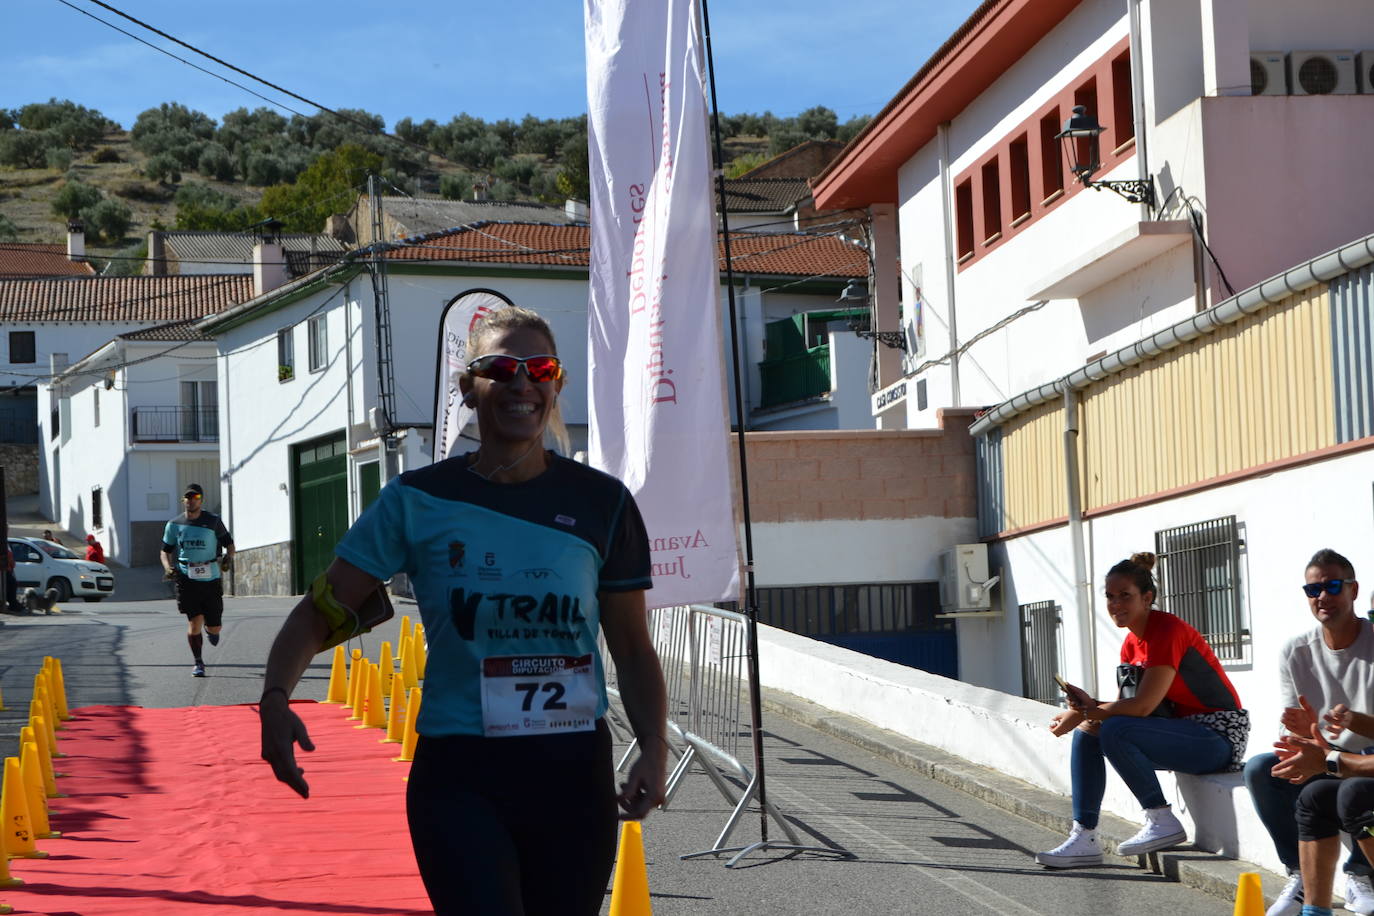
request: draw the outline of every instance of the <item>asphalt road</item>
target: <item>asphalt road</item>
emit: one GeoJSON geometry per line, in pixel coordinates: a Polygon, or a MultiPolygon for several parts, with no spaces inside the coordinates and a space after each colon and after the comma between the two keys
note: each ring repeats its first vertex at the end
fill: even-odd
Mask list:
{"type": "MultiPolygon", "coordinates": [[[[1040,827],[846,743],[783,717],[765,721],[765,760],[770,800],[781,807],[806,845],[844,849],[848,857],[805,853],[785,859],[785,850],[761,849],[730,870],[714,857],[682,861],[679,855],[712,847],[732,808],[703,773],[692,772],[667,810],[652,814],[643,827],[651,894],[655,914],[795,914],[799,913],[1026,914],[1081,916],[1148,911],[1214,916],[1231,908],[1227,902],[1127,864],[1051,873],[1034,864],[1032,852],[1054,846],[1060,838],[1040,827]]],[[[45,654],[62,658],[70,705],[119,704],[165,707],[253,702],[258,697],[267,649],[292,601],[284,598],[229,598],[224,643],[204,650],[210,676],[193,679],[183,620],[169,600],[71,605],[51,617],[0,616],[0,681],[7,711],[0,713],[0,754],[14,755],[18,730],[25,720],[32,680],[45,654]]],[[[296,692],[299,697],[323,699],[329,677],[323,655],[296,692]]],[[[758,814],[750,812],[729,838],[735,844],[753,843],[761,835],[758,814]]],[[[365,648],[374,657],[380,638],[394,638],[391,622],[365,648]]],[[[409,602],[398,602],[398,614],[414,611],[409,602]]],[[[769,838],[786,840],[775,825],[769,838]]]]}

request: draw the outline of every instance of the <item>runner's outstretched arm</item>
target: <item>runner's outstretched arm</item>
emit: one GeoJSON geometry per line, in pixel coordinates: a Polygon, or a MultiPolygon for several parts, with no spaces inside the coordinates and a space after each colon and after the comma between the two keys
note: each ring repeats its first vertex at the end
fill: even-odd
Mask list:
{"type": "MultiPolygon", "coordinates": [[[[298,742],[303,750],[313,751],[314,747],[303,722],[288,706],[290,694],[328,636],[329,628],[325,620],[315,609],[312,595],[307,591],[291,612],[275,640],[269,654],[260,706],[262,758],[270,764],[277,779],[285,783],[303,797],[309,797],[309,788],[296,761],[295,746],[298,742]]],[[[336,599],[347,607],[358,608],[380,584],[379,580],[337,557],[325,573],[336,599]]]]}
{"type": "Polygon", "coordinates": [[[665,765],[668,747],[664,736],[666,716],[666,690],[659,660],[649,635],[644,590],[623,592],[602,592],[599,596],[602,626],[608,648],[615,663],[623,704],[638,742],[639,756],[629,770],[619,798],[626,819],[638,820],[663,802],[665,790],[665,765]]]}

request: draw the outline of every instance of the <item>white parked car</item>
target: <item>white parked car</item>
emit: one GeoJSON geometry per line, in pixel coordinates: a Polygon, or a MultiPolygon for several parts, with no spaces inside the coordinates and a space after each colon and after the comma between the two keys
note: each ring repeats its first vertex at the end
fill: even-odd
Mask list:
{"type": "Polygon", "coordinates": [[[44,592],[49,588],[57,590],[56,601],[60,603],[77,596],[88,602],[96,602],[114,593],[114,578],[110,569],[102,563],[90,562],[71,550],[58,544],[38,538],[12,537],[7,540],[15,560],[14,572],[19,589],[32,587],[44,592]]]}

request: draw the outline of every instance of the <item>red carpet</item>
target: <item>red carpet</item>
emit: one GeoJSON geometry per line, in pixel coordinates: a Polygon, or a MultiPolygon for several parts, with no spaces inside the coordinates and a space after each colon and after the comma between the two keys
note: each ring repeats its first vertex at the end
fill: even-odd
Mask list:
{"type": "Polygon", "coordinates": [[[356,730],[340,706],[294,703],[318,749],[300,757],[312,795],[305,801],[275,779],[259,755],[259,720],[253,706],[165,708],[93,707],[79,709],[58,736],[59,749],[68,756],[55,761],[58,790],[69,797],[50,800],[52,828],[64,836],[37,842],[47,860],[11,859],[10,872],[26,884],[0,891],[0,900],[19,913],[91,916],[170,913],[415,914],[432,912],[415,867],[404,817],[405,764],[393,762],[400,745],[378,743],[382,729],[356,730]]]}

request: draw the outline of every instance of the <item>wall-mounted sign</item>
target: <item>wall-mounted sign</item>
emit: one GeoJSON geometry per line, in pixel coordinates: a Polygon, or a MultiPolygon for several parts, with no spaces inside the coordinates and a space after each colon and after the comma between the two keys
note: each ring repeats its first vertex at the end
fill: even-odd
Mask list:
{"type": "Polygon", "coordinates": [[[871,414],[876,416],[894,406],[903,402],[907,397],[909,380],[905,378],[871,395],[871,414]]]}

